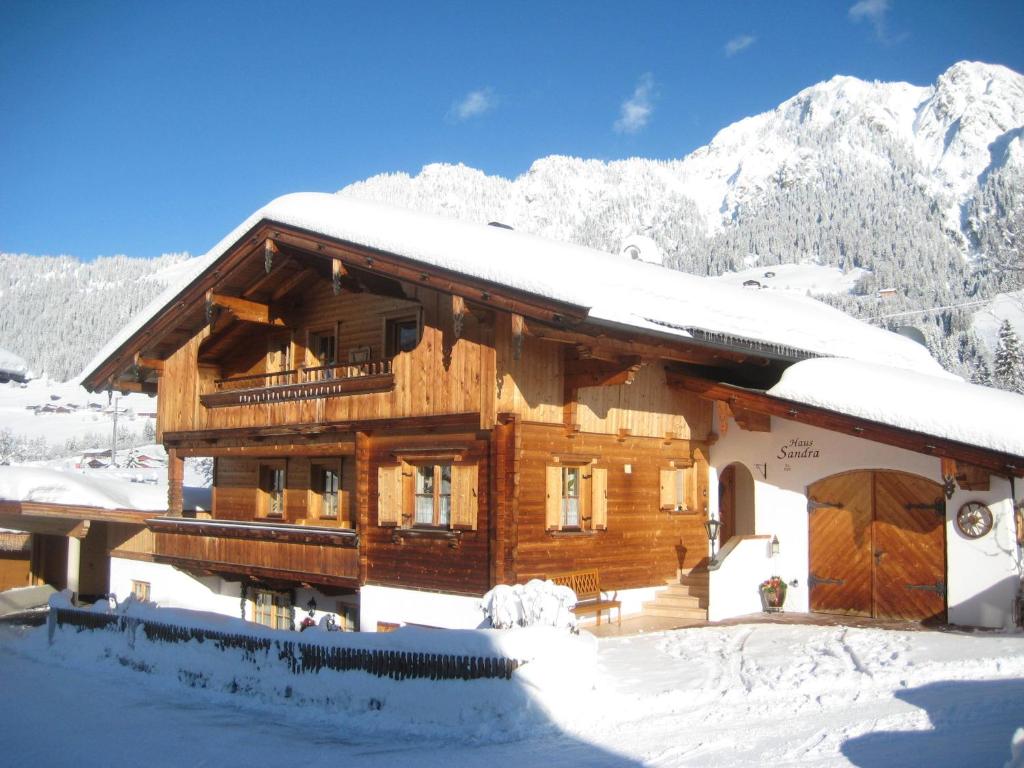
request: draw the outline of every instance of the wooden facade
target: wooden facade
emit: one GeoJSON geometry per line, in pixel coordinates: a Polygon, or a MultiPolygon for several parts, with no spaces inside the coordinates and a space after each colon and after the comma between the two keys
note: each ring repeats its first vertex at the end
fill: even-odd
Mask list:
{"type": "Polygon", "coordinates": [[[188,455],[215,457],[212,519],[154,522],[150,542],[124,541],[121,552],[151,545],[155,561],[235,579],[339,588],[369,584],[478,596],[493,586],[580,568],[600,568],[603,587],[613,590],[659,585],[700,564],[705,554],[711,402],[667,384],[667,365],[684,360],[712,361],[702,350],[598,335],[581,325],[584,309],[410,265],[404,259],[266,225],[241,241],[109,361],[92,378],[130,358],[131,389],[159,387],[158,431],[171,456],[171,515],[180,501],[180,460],[188,455]]]}

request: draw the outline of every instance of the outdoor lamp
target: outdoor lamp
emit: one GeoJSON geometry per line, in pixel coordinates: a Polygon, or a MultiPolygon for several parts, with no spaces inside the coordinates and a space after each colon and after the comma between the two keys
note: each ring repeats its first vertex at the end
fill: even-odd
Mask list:
{"type": "Polygon", "coordinates": [[[309,614],[312,617],[316,611],[317,605],[315,598],[311,597],[309,601],[307,602],[306,607],[309,614]]]}
{"type": "Polygon", "coordinates": [[[712,562],[715,562],[716,554],[716,542],[721,523],[719,520],[712,518],[708,518],[704,523],[708,538],[712,548],[712,562]]]}
{"type": "Polygon", "coordinates": [[[771,554],[773,557],[779,555],[780,549],[779,541],[776,535],[773,535],[771,542],[771,554]]]}

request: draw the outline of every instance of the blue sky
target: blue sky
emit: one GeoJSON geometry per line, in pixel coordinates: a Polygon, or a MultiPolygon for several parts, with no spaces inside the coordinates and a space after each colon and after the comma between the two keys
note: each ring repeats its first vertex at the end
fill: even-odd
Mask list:
{"type": "Polygon", "coordinates": [[[603,159],[683,157],[736,119],[773,108],[798,90],[838,74],[927,85],[954,62],[965,59],[999,63],[1024,73],[1024,1],[870,0],[787,2],[358,2],[70,2],[0,0],[0,251],[39,254],[155,256],[170,251],[204,252],[252,211],[278,195],[295,191],[331,191],[379,172],[416,172],[428,162],[459,162],[511,178],[527,170],[534,160],[553,153],[603,159]]]}

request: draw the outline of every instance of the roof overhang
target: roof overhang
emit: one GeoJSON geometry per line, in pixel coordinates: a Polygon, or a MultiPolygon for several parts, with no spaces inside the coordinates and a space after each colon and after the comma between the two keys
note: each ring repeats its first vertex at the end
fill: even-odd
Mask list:
{"type": "Polygon", "coordinates": [[[1024,477],[1024,457],[999,452],[943,438],[772,396],[762,391],[747,389],[692,375],[686,372],[669,370],[666,375],[669,385],[695,393],[707,399],[727,403],[734,408],[768,415],[940,458],[952,459],[981,467],[997,475],[1008,477],[1024,477]]]}
{"type": "Polygon", "coordinates": [[[67,536],[82,538],[86,535],[92,522],[110,522],[134,524],[144,526],[146,519],[153,516],[153,511],[143,511],[124,509],[109,509],[87,506],[40,502],[0,500],[0,527],[41,534],[67,536]]]}

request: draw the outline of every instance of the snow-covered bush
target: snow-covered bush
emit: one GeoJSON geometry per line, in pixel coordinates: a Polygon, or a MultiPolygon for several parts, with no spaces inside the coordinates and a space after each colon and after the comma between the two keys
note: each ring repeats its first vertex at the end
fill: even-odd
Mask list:
{"type": "Polygon", "coordinates": [[[576,616],[571,610],[578,599],[573,590],[550,581],[534,579],[523,585],[498,585],[483,596],[480,604],[485,616],[495,629],[506,629],[514,627],[549,626],[574,632],[578,631],[576,616]]]}

